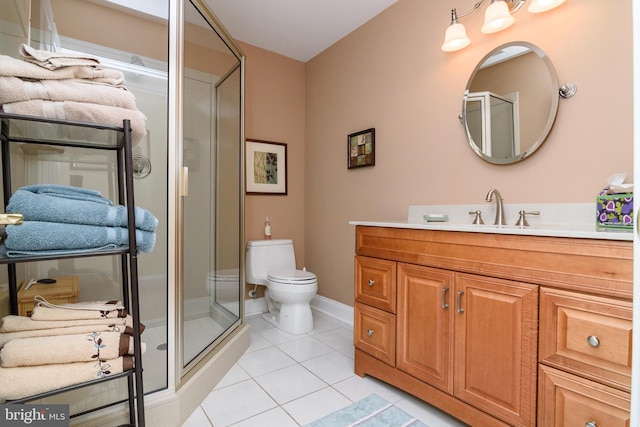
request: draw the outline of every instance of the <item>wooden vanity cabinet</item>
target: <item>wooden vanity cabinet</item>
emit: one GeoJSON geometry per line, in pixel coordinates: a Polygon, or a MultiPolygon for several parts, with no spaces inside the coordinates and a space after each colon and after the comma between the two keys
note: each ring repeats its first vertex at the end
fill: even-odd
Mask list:
{"type": "Polygon", "coordinates": [[[562,403],[578,404],[565,398],[571,393],[597,388],[604,397],[608,387],[616,398],[609,402],[603,397],[597,406],[614,405],[616,419],[625,419],[625,400],[629,395],[620,384],[626,384],[630,359],[632,272],[632,251],[631,242],[403,229],[357,226],[355,268],[355,371],[359,376],[370,375],[396,386],[428,402],[472,426],[572,426],[574,418],[561,418],[578,407],[573,405],[560,410],[562,403]],[[583,329],[589,324],[602,340],[602,355],[595,354],[570,332],[583,329]],[[568,320],[555,321],[568,317],[557,306],[572,306],[568,320]],[[549,375],[542,380],[542,372],[561,372],[561,377],[549,375]],[[557,351],[563,339],[571,351],[557,351]],[[569,324],[569,340],[559,325],[569,324]],[[552,392],[559,400],[553,403],[547,394],[552,392]],[[540,335],[540,365],[538,358],[538,339],[540,335]],[[569,373],[557,370],[568,366],[569,373]],[[599,362],[611,357],[607,365],[599,362]]]}

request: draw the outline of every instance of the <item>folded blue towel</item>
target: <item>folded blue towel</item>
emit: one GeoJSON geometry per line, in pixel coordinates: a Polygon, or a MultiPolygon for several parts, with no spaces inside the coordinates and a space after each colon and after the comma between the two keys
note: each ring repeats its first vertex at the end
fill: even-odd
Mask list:
{"type": "MultiPolygon", "coordinates": [[[[6,256],[45,255],[86,252],[104,249],[123,247],[128,247],[128,229],[120,227],[104,227],[89,225],[31,221],[25,221],[20,225],[9,225],[5,227],[6,236],[4,244],[6,256]]],[[[156,237],[155,233],[136,229],[136,244],[139,252],[151,252],[155,244],[156,237]]]]}
{"type": "MultiPolygon", "coordinates": [[[[85,200],[54,196],[49,193],[37,193],[26,190],[24,186],[12,195],[6,208],[6,213],[19,213],[23,215],[24,221],[35,221],[115,227],[127,227],[127,209],[120,205],[109,205],[99,202],[95,202],[89,197],[85,200]]],[[[135,228],[151,232],[155,231],[159,221],[148,210],[135,206],[135,228]]]]}
{"type": "Polygon", "coordinates": [[[23,190],[38,194],[46,194],[52,196],[74,200],[89,201],[110,205],[114,203],[110,200],[103,197],[99,191],[90,189],[56,184],[36,184],[34,185],[24,186],[18,189],[23,190]]]}

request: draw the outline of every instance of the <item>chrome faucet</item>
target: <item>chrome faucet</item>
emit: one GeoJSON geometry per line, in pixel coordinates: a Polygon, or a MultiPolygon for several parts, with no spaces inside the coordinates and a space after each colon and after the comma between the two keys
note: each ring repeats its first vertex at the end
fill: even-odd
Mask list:
{"type": "Polygon", "coordinates": [[[501,195],[497,189],[493,188],[487,193],[486,200],[488,202],[492,202],[493,196],[495,196],[496,208],[496,213],[494,223],[494,225],[506,225],[506,222],[504,216],[503,200],[501,195]]]}

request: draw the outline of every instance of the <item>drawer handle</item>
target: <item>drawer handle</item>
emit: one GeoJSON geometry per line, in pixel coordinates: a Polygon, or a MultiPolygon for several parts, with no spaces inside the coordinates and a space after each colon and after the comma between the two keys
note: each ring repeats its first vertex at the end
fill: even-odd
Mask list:
{"type": "Polygon", "coordinates": [[[597,425],[595,421],[590,421],[585,424],[585,427],[597,427],[597,425]]]}
{"type": "MultiPolygon", "coordinates": [[[[600,343],[598,337],[592,335],[587,337],[587,342],[591,347],[595,348],[599,347],[600,343]]],[[[595,422],[594,425],[595,427],[595,422]]]]}
{"type": "Polygon", "coordinates": [[[370,338],[373,335],[374,331],[373,329],[369,329],[368,331],[367,329],[367,334],[370,338]]]}
{"type": "Polygon", "coordinates": [[[446,301],[446,295],[449,289],[449,287],[446,287],[442,289],[442,309],[448,309],[449,307],[448,303],[446,301]]]}
{"type": "Polygon", "coordinates": [[[457,296],[457,312],[461,314],[464,313],[464,310],[461,305],[461,300],[462,296],[464,293],[464,291],[458,291],[457,296]]]}
{"type": "Polygon", "coordinates": [[[375,284],[375,280],[371,279],[369,279],[368,282],[368,286],[371,287],[375,284]]]}

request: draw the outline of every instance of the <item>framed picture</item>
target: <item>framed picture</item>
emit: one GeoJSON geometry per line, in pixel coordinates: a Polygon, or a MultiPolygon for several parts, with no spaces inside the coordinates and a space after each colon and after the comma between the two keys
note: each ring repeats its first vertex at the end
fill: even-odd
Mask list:
{"type": "Polygon", "coordinates": [[[246,161],[246,194],[262,194],[287,195],[287,145],[283,143],[246,139],[246,153],[245,157],[246,161]]]}
{"type": "Polygon", "coordinates": [[[375,129],[372,128],[348,135],[348,169],[367,166],[375,166],[375,129]]]}

